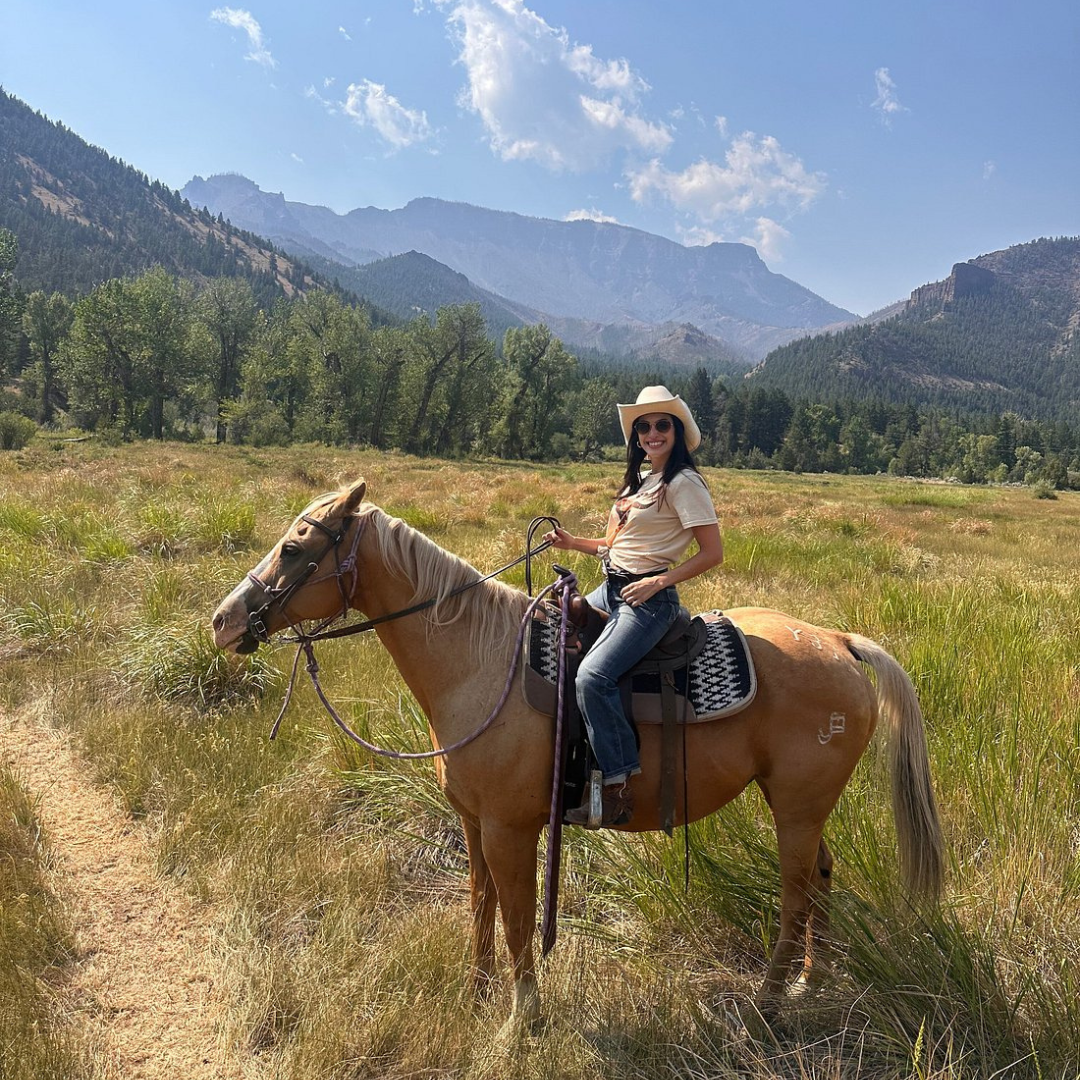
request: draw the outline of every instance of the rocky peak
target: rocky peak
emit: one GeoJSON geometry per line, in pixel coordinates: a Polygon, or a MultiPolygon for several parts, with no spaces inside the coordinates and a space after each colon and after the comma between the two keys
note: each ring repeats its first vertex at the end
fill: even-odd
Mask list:
{"type": "Polygon", "coordinates": [[[956,300],[988,294],[998,278],[994,271],[969,262],[955,264],[948,278],[941,281],[922,286],[913,291],[907,305],[908,309],[919,306],[934,306],[947,311],[956,300]]]}

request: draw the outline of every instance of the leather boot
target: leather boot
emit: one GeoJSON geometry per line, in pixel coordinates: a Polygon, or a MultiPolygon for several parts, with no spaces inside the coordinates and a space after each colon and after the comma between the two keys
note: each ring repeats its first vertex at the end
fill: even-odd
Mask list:
{"type": "Polygon", "coordinates": [[[586,827],[605,828],[628,824],[632,817],[633,807],[633,797],[627,784],[602,786],[601,791],[602,814],[600,823],[590,826],[590,806],[592,794],[592,787],[591,783],[586,786],[582,804],[578,807],[570,810],[563,815],[565,822],[586,827]]]}

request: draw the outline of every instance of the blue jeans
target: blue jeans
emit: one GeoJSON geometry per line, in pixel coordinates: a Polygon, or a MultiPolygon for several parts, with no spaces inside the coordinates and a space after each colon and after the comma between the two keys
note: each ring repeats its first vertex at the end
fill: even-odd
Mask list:
{"type": "Polygon", "coordinates": [[[624,713],[618,687],[618,679],[658,643],[676,620],[679,610],[679,599],[675,587],[663,589],[639,607],[631,607],[607,581],[586,597],[590,604],[610,614],[601,634],[581,663],[576,677],[576,698],[605,784],[620,783],[641,771],[635,733],[624,713]]]}

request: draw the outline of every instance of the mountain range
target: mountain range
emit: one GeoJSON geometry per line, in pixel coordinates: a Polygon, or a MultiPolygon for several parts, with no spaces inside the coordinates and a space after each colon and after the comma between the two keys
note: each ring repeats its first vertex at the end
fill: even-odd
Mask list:
{"type": "Polygon", "coordinates": [[[767,267],[753,247],[738,243],[717,243],[693,248],[628,226],[596,221],[554,221],[431,198],[416,199],[399,209],[357,208],[343,215],[323,207],[288,201],[280,194],[267,193],[242,175],[195,177],[180,192],[194,206],[201,206],[303,258],[318,256],[352,268],[415,250],[464,275],[475,286],[528,313],[527,321],[544,321],[572,344],[602,348],[605,337],[639,342],[644,338],[689,324],[726,346],[728,356],[756,360],[778,345],[809,334],[852,323],[858,318],[767,267]]]}
{"type": "Polygon", "coordinates": [[[752,248],[735,243],[692,248],[611,223],[549,221],[432,199],[418,199],[399,210],[360,209],[344,216],[265,193],[241,176],[194,180],[179,194],[77,136],[0,89],[0,225],[18,237],[17,285],[23,290],[60,291],[75,299],[109,278],[135,275],[155,265],[198,283],[220,275],[245,277],[263,304],[318,288],[336,289],[347,300],[366,303],[376,321],[411,319],[450,304],[478,303],[494,338],[510,327],[542,321],[580,352],[639,361],[661,371],[703,365],[754,386],[816,401],[854,399],[936,404],[967,412],[1013,411],[1029,416],[1080,419],[1080,237],[1040,239],[958,262],[945,280],[916,287],[908,298],[861,321],[768,269],[752,248]]]}

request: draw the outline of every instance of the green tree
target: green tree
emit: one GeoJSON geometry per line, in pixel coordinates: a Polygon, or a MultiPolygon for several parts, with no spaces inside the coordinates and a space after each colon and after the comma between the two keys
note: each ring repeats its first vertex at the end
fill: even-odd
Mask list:
{"type": "Polygon", "coordinates": [[[507,371],[502,412],[493,434],[499,453],[507,457],[541,459],[549,454],[552,434],[565,426],[565,418],[561,406],[576,366],[576,359],[565,351],[561,343],[544,324],[507,329],[502,350],[507,371]]]}
{"type": "Polygon", "coordinates": [[[189,393],[198,368],[192,347],[190,316],[192,297],[190,286],[171,277],[162,268],[154,268],[135,280],[116,279],[103,283],[76,305],[71,331],[61,352],[60,368],[68,388],[71,411],[85,426],[115,426],[126,439],[139,433],[164,438],[166,404],[189,393]]]}
{"type": "Polygon", "coordinates": [[[570,399],[571,430],[573,437],[580,444],[582,457],[586,459],[598,452],[601,447],[618,439],[621,433],[616,420],[617,411],[615,391],[607,380],[600,378],[590,378],[570,399]]]}
{"type": "Polygon", "coordinates": [[[715,438],[718,419],[713,390],[713,382],[704,366],[694,370],[686,389],[685,399],[696,421],[704,439],[711,440],[715,438]]]}
{"type": "Polygon", "coordinates": [[[336,294],[319,291],[292,302],[289,319],[291,366],[305,373],[306,393],[296,419],[296,432],[303,438],[338,444],[360,440],[365,426],[365,398],[371,388],[369,360],[370,325],[365,311],[345,304],[336,294]]]}
{"type": "Polygon", "coordinates": [[[443,307],[438,312],[433,326],[427,318],[417,318],[408,329],[410,345],[406,368],[402,374],[403,431],[405,448],[418,454],[464,448],[478,435],[480,426],[490,414],[490,385],[487,377],[494,359],[494,350],[478,303],[443,307]],[[488,402],[481,401],[475,393],[479,388],[488,392],[488,402]]]}
{"type": "Polygon", "coordinates": [[[21,303],[15,280],[15,268],[18,257],[18,240],[14,233],[4,228],[0,228],[0,378],[13,371],[17,352],[17,339],[21,324],[21,303]]]}
{"type": "Polygon", "coordinates": [[[367,440],[374,447],[384,449],[393,444],[392,440],[396,437],[395,419],[397,412],[402,377],[409,351],[409,336],[406,330],[395,327],[381,327],[373,333],[371,343],[371,358],[375,387],[369,430],[367,440]]]}
{"type": "Polygon", "coordinates": [[[190,283],[170,276],[163,268],[157,267],[143,274],[132,283],[137,323],[136,390],[142,397],[140,404],[144,411],[140,426],[157,440],[165,437],[165,415],[167,402],[179,405],[185,398],[189,398],[200,372],[198,357],[193,347],[192,331],[193,291],[190,283]]]}
{"type": "Polygon", "coordinates": [[[76,304],[71,332],[60,354],[60,369],[68,389],[70,410],[77,422],[86,427],[114,426],[127,437],[134,431],[137,400],[137,354],[138,350],[136,301],[128,281],[114,279],[100,285],[76,304]]]}
{"type": "Polygon", "coordinates": [[[214,393],[216,400],[216,440],[220,444],[228,439],[228,426],[225,416],[227,406],[238,394],[243,363],[246,352],[254,338],[260,313],[250,284],[240,278],[219,278],[211,281],[199,295],[196,305],[197,317],[208,338],[212,364],[214,393]]]}
{"type": "Polygon", "coordinates": [[[74,316],[73,306],[62,294],[55,292],[48,296],[39,290],[28,295],[23,313],[23,331],[27,339],[33,364],[27,375],[27,382],[36,386],[38,402],[37,415],[41,423],[49,423],[53,419],[56,408],[64,403],[63,389],[58,379],[58,359],[61,346],[70,330],[74,316]]]}

